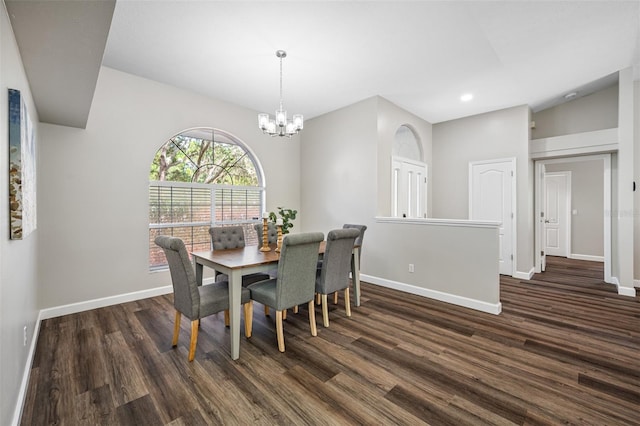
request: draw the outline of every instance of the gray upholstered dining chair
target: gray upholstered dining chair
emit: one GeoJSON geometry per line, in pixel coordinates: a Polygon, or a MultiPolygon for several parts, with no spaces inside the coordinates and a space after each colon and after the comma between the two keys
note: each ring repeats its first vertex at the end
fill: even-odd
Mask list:
{"type": "MultiPolygon", "coordinates": [[[[213,250],[222,250],[244,248],[245,246],[245,241],[244,230],[242,226],[225,226],[223,227],[210,227],[209,231],[211,238],[213,250]]],[[[264,273],[255,273],[251,274],[245,275],[242,278],[242,286],[245,287],[255,282],[261,281],[270,278],[268,274],[264,273]]],[[[228,275],[216,271],[216,281],[228,281],[228,275]]]]}
{"type": "Polygon", "coordinates": [[[320,243],[325,238],[322,232],[313,232],[289,235],[284,237],[280,254],[277,277],[253,284],[248,287],[251,292],[252,299],[276,310],[276,331],[279,352],[285,352],[283,329],[283,314],[285,310],[304,303],[308,303],[309,319],[312,336],[317,336],[317,331],[315,319],[314,300],[316,268],[320,243]]]}
{"type": "Polygon", "coordinates": [[[326,245],[321,268],[317,269],[315,292],[321,296],[321,300],[323,317],[323,325],[328,328],[329,324],[327,300],[327,295],[331,293],[337,294],[337,292],[344,289],[344,296],[346,313],[349,318],[351,316],[349,290],[349,272],[351,271],[352,253],[355,242],[360,234],[359,230],[355,229],[336,229],[328,233],[326,245]]]}
{"type": "MultiPolygon", "coordinates": [[[[272,222],[268,222],[267,225],[268,244],[277,244],[277,237],[278,237],[276,224],[272,222]]],[[[258,239],[258,245],[262,247],[263,239],[263,223],[262,222],[254,224],[254,228],[256,231],[258,239]]]]}
{"type": "MultiPolygon", "coordinates": [[[[356,238],[355,245],[359,246],[359,261],[358,268],[360,268],[361,260],[362,256],[363,242],[365,232],[367,228],[367,225],[351,224],[344,224],[342,229],[349,229],[351,228],[359,230],[360,234],[358,238],[356,238]]],[[[334,304],[338,304],[338,294],[337,291],[334,295],[334,304]]],[[[353,263],[355,260],[352,254],[352,270],[355,270],[353,263]]]]}
{"type": "Polygon", "coordinates": [[[344,224],[342,229],[347,229],[351,228],[359,230],[360,234],[356,239],[355,244],[356,245],[360,246],[360,254],[362,254],[362,248],[364,235],[367,228],[367,226],[365,225],[351,224],[344,224]]]}
{"type": "MultiPolygon", "coordinates": [[[[155,243],[162,248],[168,261],[174,293],[175,320],[172,347],[177,346],[180,328],[181,315],[184,315],[191,320],[191,336],[188,360],[193,361],[195,355],[200,319],[222,311],[228,312],[229,304],[228,282],[218,282],[208,285],[197,285],[195,273],[187,251],[183,241],[179,238],[167,236],[159,236],[155,238],[155,243]]],[[[249,290],[242,288],[241,302],[244,306],[245,328],[245,335],[250,338],[252,331],[253,307],[249,290]]],[[[227,325],[228,313],[225,316],[225,325],[227,325]]]]}

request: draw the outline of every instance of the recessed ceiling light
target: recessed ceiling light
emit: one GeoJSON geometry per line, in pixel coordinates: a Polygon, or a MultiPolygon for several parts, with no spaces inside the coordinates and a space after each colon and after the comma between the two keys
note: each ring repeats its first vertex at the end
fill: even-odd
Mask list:
{"type": "Polygon", "coordinates": [[[473,99],[473,94],[469,93],[465,94],[463,94],[460,98],[461,101],[463,102],[467,102],[473,99]]]}

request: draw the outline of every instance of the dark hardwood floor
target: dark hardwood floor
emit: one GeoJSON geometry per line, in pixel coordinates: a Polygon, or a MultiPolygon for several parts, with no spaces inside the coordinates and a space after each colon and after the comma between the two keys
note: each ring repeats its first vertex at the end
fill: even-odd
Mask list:
{"type": "Polygon", "coordinates": [[[330,315],[330,329],[318,324],[318,337],[310,337],[306,308],[288,316],[284,326],[286,353],[278,353],[273,318],[264,316],[261,305],[254,306],[254,335],[249,339],[241,338],[241,358],[233,362],[229,356],[229,333],[220,315],[203,319],[195,362],[187,362],[189,323],[183,319],[179,346],[171,349],[173,311],[172,296],[162,296],[47,320],[42,323],[21,424],[26,425],[180,425],[315,424],[418,425],[541,424],[640,425],[640,299],[616,295],[615,286],[603,283],[603,264],[550,257],[548,271],[528,282],[502,276],[501,282],[502,315],[491,315],[364,283],[362,287],[363,306],[352,309],[353,318],[346,318],[342,299],[330,315]]]}

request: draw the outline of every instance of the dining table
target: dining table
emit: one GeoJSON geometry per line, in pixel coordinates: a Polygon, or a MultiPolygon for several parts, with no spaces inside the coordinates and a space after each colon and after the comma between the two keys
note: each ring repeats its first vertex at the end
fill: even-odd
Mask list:
{"type": "MultiPolygon", "coordinates": [[[[234,361],[239,358],[241,322],[240,315],[241,308],[242,276],[253,273],[270,271],[278,262],[280,253],[276,251],[276,245],[270,245],[270,251],[260,251],[260,246],[246,246],[242,248],[222,250],[199,251],[191,252],[192,257],[195,267],[197,285],[203,285],[203,272],[204,265],[228,276],[230,329],[231,341],[231,357],[234,361]]],[[[359,269],[360,261],[360,246],[354,246],[351,263],[352,282],[354,289],[355,296],[354,300],[355,306],[360,306],[360,273],[359,269]]],[[[319,257],[324,253],[327,241],[322,241],[319,248],[319,257]]]]}

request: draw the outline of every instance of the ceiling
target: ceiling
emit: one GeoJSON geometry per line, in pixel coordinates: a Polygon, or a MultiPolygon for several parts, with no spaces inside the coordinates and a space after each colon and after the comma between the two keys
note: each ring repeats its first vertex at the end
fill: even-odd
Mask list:
{"type": "MultiPolygon", "coordinates": [[[[56,47],[48,42],[49,50],[75,51],[75,56],[62,56],[70,70],[82,70],[100,65],[96,58],[101,42],[104,49],[102,65],[186,89],[258,111],[274,112],[279,102],[279,63],[274,51],[284,49],[288,54],[283,64],[284,104],[289,113],[302,113],[307,120],[377,94],[433,124],[444,121],[527,103],[535,111],[560,103],[568,92],[577,91],[579,97],[617,82],[617,71],[634,65],[635,79],[640,78],[640,1],[507,1],[485,2],[439,1],[284,1],[221,1],[117,0],[91,1],[5,0],[42,121],[68,125],[53,114],[41,114],[45,99],[56,101],[48,88],[59,85],[41,60],[35,70],[29,57],[43,55],[43,49],[24,51],[22,38],[51,41],[57,33],[62,43],[56,47]],[[52,12],[45,15],[24,4],[43,4],[50,8],[60,8],[57,16],[74,16],[53,26],[44,24],[52,12]],[[109,24],[111,29],[89,47],[76,45],[109,24]],[[472,101],[460,102],[461,94],[473,93],[472,101]],[[73,12],[67,9],[84,8],[85,13],[73,12]],[[77,42],[72,50],[63,43],[77,42]]],[[[73,87],[67,90],[82,92],[91,100],[98,72],[89,73],[94,87],[73,87]]]]}

